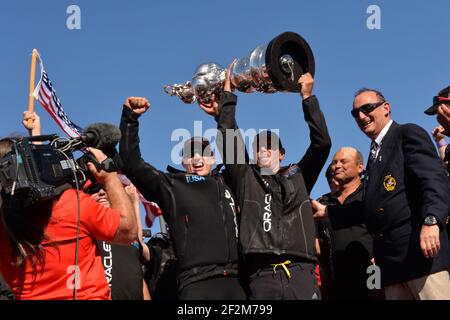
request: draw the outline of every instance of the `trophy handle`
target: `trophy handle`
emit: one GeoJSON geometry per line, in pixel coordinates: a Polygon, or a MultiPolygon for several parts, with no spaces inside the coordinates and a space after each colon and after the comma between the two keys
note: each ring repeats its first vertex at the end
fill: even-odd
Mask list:
{"type": "Polygon", "coordinates": [[[174,85],[164,85],[164,87],[163,88],[165,93],[171,95],[171,96],[175,96],[176,95],[176,91],[175,90],[174,85]]]}
{"type": "Polygon", "coordinates": [[[280,64],[282,69],[285,73],[290,74],[290,78],[293,83],[295,81],[294,76],[294,61],[292,57],[288,54],[284,54],[280,59],[280,64]]]}
{"type": "Polygon", "coordinates": [[[192,90],[192,86],[190,82],[189,81],[184,84],[180,84],[166,85],[165,84],[163,88],[165,93],[171,96],[178,96],[184,103],[191,104],[196,102],[197,100],[192,90]]]}

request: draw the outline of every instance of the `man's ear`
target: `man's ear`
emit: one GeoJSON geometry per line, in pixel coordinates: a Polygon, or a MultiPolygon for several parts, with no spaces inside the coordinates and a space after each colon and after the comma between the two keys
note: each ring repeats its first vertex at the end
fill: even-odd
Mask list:
{"type": "Polygon", "coordinates": [[[384,110],[386,111],[386,115],[390,115],[391,113],[390,103],[388,102],[386,102],[383,106],[384,110]]]}
{"type": "Polygon", "coordinates": [[[182,161],[182,163],[181,163],[183,167],[183,168],[187,170],[187,165],[185,161],[187,159],[183,158],[182,161]]]}
{"type": "Polygon", "coordinates": [[[364,166],[362,162],[359,162],[358,167],[358,172],[359,176],[363,176],[362,175],[364,171],[364,166]]]}

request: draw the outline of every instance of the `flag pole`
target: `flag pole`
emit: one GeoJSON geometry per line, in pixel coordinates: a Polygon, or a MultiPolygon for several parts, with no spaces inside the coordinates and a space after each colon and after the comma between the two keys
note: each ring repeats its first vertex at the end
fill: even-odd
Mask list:
{"type": "MultiPolygon", "coordinates": [[[[35,76],[36,66],[37,50],[33,48],[31,63],[30,73],[29,92],[28,111],[33,112],[34,110],[34,98],[33,94],[35,87],[35,76]]],[[[32,125],[32,119],[28,119],[28,125],[32,125]]]]}
{"type": "Polygon", "coordinates": [[[165,221],[162,215],[160,217],[159,215],[160,231],[163,233],[167,233],[167,226],[165,221]]]}

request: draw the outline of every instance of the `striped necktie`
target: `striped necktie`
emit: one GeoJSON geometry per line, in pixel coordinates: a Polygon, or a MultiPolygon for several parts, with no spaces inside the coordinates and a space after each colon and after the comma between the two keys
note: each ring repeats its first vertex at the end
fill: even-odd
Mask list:
{"type": "Polygon", "coordinates": [[[371,145],[370,154],[370,163],[373,164],[375,162],[377,153],[378,145],[375,141],[372,141],[371,145]]]}

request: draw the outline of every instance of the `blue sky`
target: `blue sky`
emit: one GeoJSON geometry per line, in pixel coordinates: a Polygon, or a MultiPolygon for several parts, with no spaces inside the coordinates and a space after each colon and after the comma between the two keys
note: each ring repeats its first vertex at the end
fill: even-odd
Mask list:
{"type": "MultiPolygon", "coordinates": [[[[211,61],[227,66],[233,59],[246,56],[254,47],[266,43],[283,31],[293,31],[302,35],[312,47],[316,59],[315,93],[318,97],[328,125],[333,144],[331,155],[341,146],[352,145],[368,155],[370,142],[359,130],[350,115],[353,93],[359,88],[368,86],[380,89],[391,103],[393,118],[400,123],[417,123],[429,131],[435,127],[435,119],[424,115],[423,111],[431,104],[432,96],[449,84],[450,66],[450,26],[449,22],[450,2],[446,0],[416,1],[378,1],[352,0],[330,1],[202,1],[61,1],[42,0],[37,2],[20,0],[4,2],[0,8],[0,34],[2,42],[0,53],[2,76],[0,81],[1,117],[0,136],[25,132],[20,123],[23,110],[27,109],[30,54],[34,47],[41,53],[48,74],[67,113],[74,122],[83,127],[95,122],[108,122],[118,125],[123,101],[128,96],[146,96],[152,104],[151,109],[141,119],[141,147],[144,159],[163,170],[170,162],[171,149],[178,143],[171,141],[171,133],[180,127],[193,131],[195,121],[202,121],[203,129],[215,128],[215,122],[195,105],[185,105],[176,98],[165,95],[162,89],[164,84],[181,83],[190,79],[197,65],[211,61]],[[67,7],[73,3],[81,8],[81,30],[70,30],[66,27],[67,7]],[[381,30],[368,30],[366,22],[370,15],[366,11],[370,5],[378,5],[381,10],[381,30]]],[[[237,115],[239,126],[244,129],[278,128],[288,155],[285,163],[298,161],[308,146],[308,130],[304,122],[298,93],[279,93],[271,95],[238,93],[239,99],[237,115]]],[[[43,108],[36,102],[45,133],[63,134],[43,108]]],[[[316,197],[329,191],[325,179],[321,176],[311,195],[316,197]]]]}

